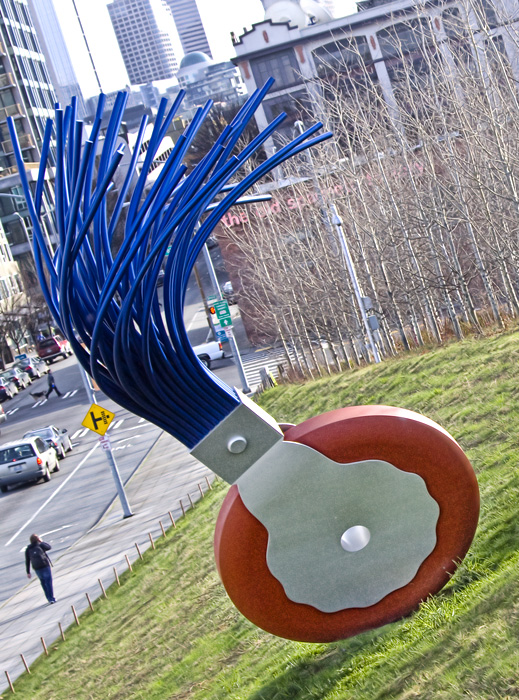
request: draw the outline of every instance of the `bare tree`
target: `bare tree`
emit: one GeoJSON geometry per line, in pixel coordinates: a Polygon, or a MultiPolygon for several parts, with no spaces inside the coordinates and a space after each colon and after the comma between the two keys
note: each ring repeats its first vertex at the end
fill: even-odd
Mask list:
{"type": "Polygon", "coordinates": [[[392,26],[376,33],[385,62],[372,64],[367,46],[358,39],[341,39],[314,53],[320,78],[307,87],[314,99],[311,118],[320,117],[336,138],[283,167],[288,186],[274,192],[276,203],[256,207],[255,213],[238,212],[239,225],[224,224],[222,237],[239,252],[233,275],[248,301],[244,312],[259,337],[277,338],[301,351],[301,372],[314,374],[371,358],[360,317],[329,214],[331,203],[340,211],[362,292],[371,299],[378,326],[376,341],[382,353],[392,353],[431,341],[439,343],[451,336],[460,339],[468,332],[480,332],[486,322],[503,327],[509,319],[519,315],[519,34],[497,14],[499,3],[465,0],[460,5],[437,6],[432,17],[418,7],[416,18],[396,18],[392,26]],[[333,349],[323,357],[322,342],[333,349]]]}

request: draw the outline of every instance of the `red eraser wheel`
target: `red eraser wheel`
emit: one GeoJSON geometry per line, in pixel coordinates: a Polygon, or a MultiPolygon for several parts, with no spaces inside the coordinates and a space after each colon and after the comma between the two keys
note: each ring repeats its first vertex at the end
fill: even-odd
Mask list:
{"type": "Polygon", "coordinates": [[[422,477],[432,498],[438,503],[440,511],[436,529],[437,544],[409,583],[387,595],[376,604],[363,608],[350,608],[331,613],[322,612],[311,606],[294,602],[287,597],[281,584],[270,572],[266,558],[268,533],[264,526],[249,512],[241,500],[238,487],[233,485],[225,499],[218,517],[215,534],[215,556],[220,577],[233,603],[252,622],[270,633],[293,640],[312,642],[328,642],[348,637],[396,620],[411,613],[424,599],[440,590],[446,583],[469,548],[477,526],[479,511],[479,493],[475,474],[468,459],[453,438],[433,421],[411,411],[385,406],[359,406],[336,410],[308,420],[287,430],[283,439],[310,446],[336,462],[347,463],[376,459],[388,462],[400,470],[416,473],[422,477]]]}

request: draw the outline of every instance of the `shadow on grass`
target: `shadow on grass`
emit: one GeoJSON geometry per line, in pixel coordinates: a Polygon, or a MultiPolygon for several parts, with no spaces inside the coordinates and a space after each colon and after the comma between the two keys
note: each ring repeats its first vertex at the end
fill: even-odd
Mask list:
{"type": "MultiPolygon", "coordinates": [[[[344,641],[331,644],[319,655],[310,653],[295,663],[291,663],[290,668],[250,696],[248,700],[317,700],[327,697],[337,684],[343,682],[345,676],[348,672],[348,667],[354,657],[367,652],[374,642],[388,634],[394,625],[388,625],[382,630],[374,630],[344,641]]],[[[342,699],[346,700],[350,696],[342,695],[342,699]]]]}

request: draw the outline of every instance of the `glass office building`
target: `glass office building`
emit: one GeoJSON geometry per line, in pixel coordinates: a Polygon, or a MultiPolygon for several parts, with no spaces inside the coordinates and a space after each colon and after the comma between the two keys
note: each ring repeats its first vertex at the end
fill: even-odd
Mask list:
{"type": "MultiPolygon", "coordinates": [[[[41,146],[47,118],[52,115],[56,97],[30,12],[27,0],[0,0],[0,230],[0,266],[7,262],[10,266],[13,260],[18,264],[26,290],[38,289],[29,242],[32,235],[31,222],[21,193],[20,180],[16,166],[13,149],[7,126],[7,116],[13,118],[30,180],[36,181],[41,146]]],[[[52,235],[50,216],[52,209],[52,195],[50,189],[46,189],[44,201],[45,212],[44,221],[50,239],[52,235]]],[[[6,293],[2,286],[2,272],[0,269],[0,303],[6,293]]],[[[7,291],[20,285],[8,280],[7,291]]]]}

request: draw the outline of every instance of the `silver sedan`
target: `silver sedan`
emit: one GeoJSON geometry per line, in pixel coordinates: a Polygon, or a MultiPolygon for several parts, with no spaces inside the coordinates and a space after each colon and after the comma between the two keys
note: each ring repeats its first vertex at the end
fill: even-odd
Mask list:
{"type": "Polygon", "coordinates": [[[66,452],[72,451],[72,444],[67,431],[65,428],[60,429],[52,425],[50,425],[45,427],[29,431],[24,434],[24,438],[35,436],[38,436],[54,448],[59,459],[62,459],[66,456],[66,452]]]}

